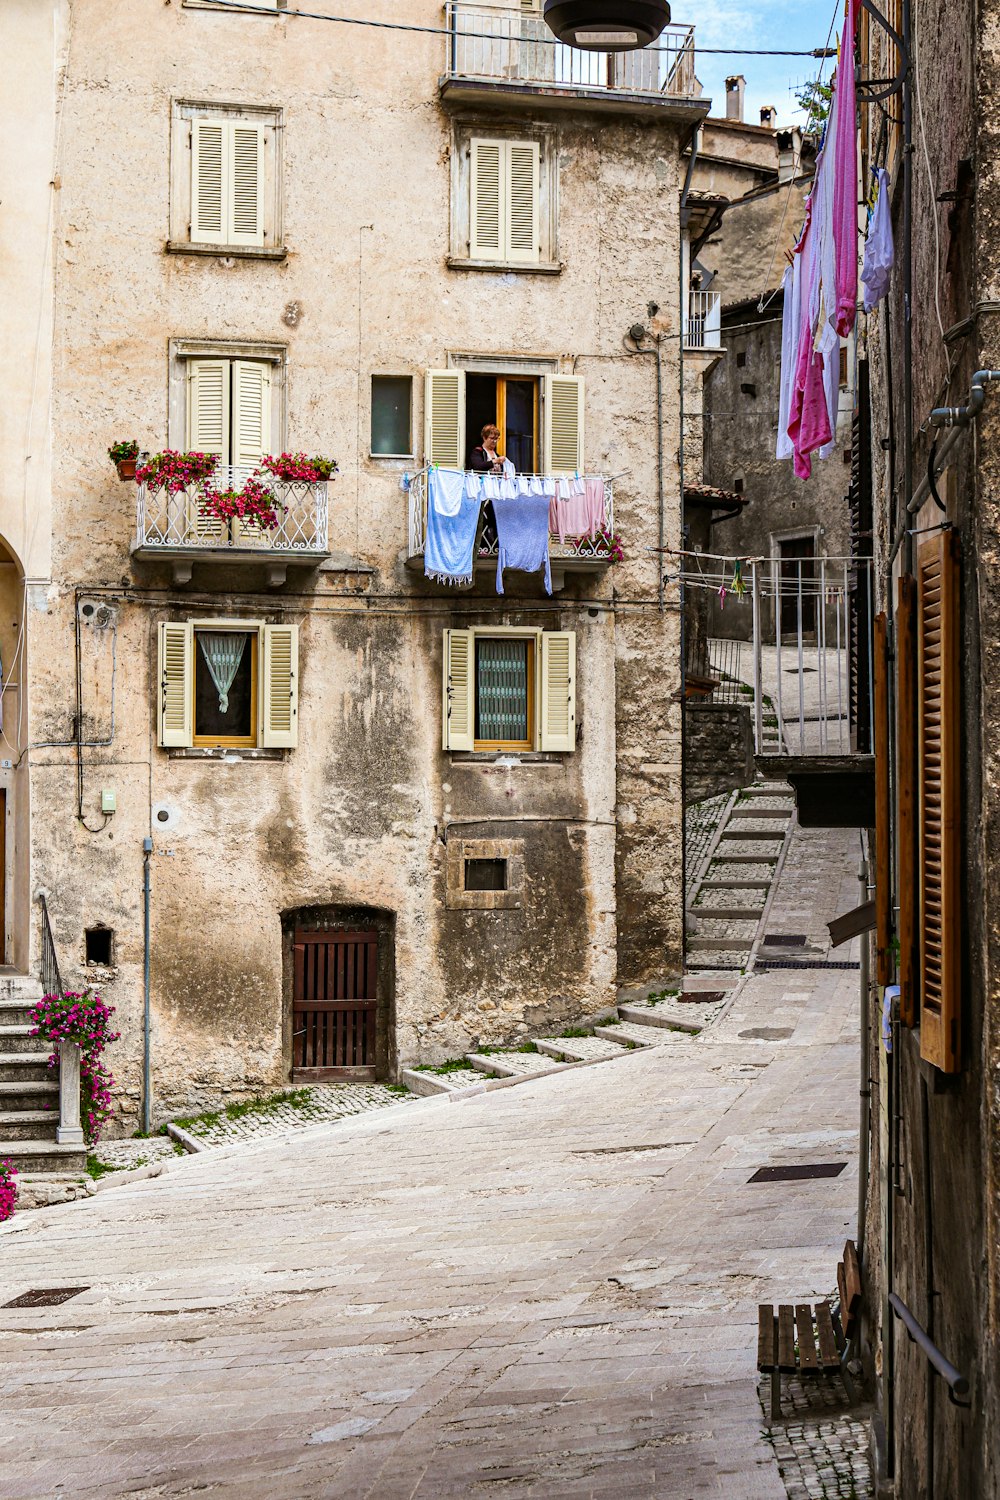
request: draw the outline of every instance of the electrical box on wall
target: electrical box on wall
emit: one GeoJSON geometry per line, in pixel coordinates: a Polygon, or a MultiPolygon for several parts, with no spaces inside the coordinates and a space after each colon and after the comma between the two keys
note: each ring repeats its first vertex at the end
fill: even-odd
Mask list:
{"type": "Polygon", "coordinates": [[[103,814],[112,814],[116,812],[116,792],[111,789],[103,789],[101,795],[101,810],[103,814]]]}

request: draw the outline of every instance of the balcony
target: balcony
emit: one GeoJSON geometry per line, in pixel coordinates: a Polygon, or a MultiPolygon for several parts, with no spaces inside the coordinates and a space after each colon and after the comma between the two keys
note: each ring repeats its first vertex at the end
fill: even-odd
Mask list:
{"type": "MultiPolygon", "coordinates": [[[[564,587],[566,573],[593,573],[605,570],[612,561],[607,539],[614,537],[614,486],[611,478],[604,478],[604,517],[601,529],[597,536],[561,542],[557,534],[549,534],[549,552],[554,592],[564,587]]],[[[427,522],[427,476],[425,472],[413,478],[409,493],[409,529],[407,567],[412,571],[422,572],[427,522]]],[[[495,530],[485,522],[485,507],[477,538],[474,561],[474,573],[495,576],[499,546],[495,530]]],[[[601,476],[580,476],[594,478],[601,476]]]]}
{"type": "MultiPolygon", "coordinates": [[[[267,531],[234,519],[228,523],[202,513],[203,487],[199,482],[173,494],[164,487],[137,485],[136,537],[132,547],[133,558],[145,562],[170,562],[175,583],[189,583],[195,562],[229,566],[250,564],[265,567],[269,587],[279,587],[285,582],[289,565],[316,567],[328,557],[328,483],[267,481],[278,502],[279,526],[267,531]]],[[[215,486],[240,488],[255,471],[253,467],[219,466],[212,480],[215,486]]]]}
{"type": "Polygon", "coordinates": [[[688,308],[684,331],[684,348],[690,350],[704,350],[717,351],[721,349],[721,306],[719,293],[690,290],[688,308]]]}
{"type": "Polygon", "coordinates": [[[711,101],[700,97],[701,87],[695,75],[694,28],[680,26],[666,27],[655,46],[620,54],[583,51],[556,42],[541,16],[506,6],[470,5],[452,0],[446,7],[448,32],[446,64],[440,87],[442,100],[464,105],[508,105],[521,100],[530,105],[561,109],[595,109],[697,121],[707,113],[711,101]]]}

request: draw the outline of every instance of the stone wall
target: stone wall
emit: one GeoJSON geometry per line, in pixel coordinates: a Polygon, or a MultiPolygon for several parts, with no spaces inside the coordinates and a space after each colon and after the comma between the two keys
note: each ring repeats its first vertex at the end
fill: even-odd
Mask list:
{"type": "Polygon", "coordinates": [[[751,711],[747,705],[691,700],[685,705],[685,802],[690,803],[749,785],[755,773],[751,711]]]}

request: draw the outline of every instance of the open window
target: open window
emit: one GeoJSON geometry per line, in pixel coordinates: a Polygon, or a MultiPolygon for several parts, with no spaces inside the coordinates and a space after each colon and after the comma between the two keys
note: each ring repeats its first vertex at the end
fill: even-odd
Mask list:
{"type": "Polygon", "coordinates": [[[501,428],[500,454],[509,458],[519,473],[584,474],[584,409],[585,387],[583,378],[555,373],[539,375],[467,372],[460,369],[427,370],[425,380],[425,461],[449,468],[467,469],[471,450],[479,444],[482,428],[490,422],[501,428]]]}
{"type": "Polygon", "coordinates": [[[162,622],[159,628],[158,675],[158,743],[165,748],[294,748],[297,744],[298,690],[298,628],[294,625],[270,625],[252,621],[210,620],[206,621],[162,622]]]}
{"type": "Polygon", "coordinates": [[[575,633],[499,627],[449,630],[444,634],[443,686],[443,749],[483,752],[535,750],[573,752],[576,746],[575,633]]]}

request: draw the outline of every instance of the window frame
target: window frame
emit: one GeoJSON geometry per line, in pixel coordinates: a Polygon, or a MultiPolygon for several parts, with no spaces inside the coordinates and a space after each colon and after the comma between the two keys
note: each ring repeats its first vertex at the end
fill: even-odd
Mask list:
{"type": "Polygon", "coordinates": [[[168,345],[168,412],[167,445],[180,451],[189,451],[188,426],[188,381],[190,360],[214,359],[266,363],[271,367],[270,417],[270,441],[267,451],[277,454],[285,451],[287,444],[286,429],[287,345],[171,339],[168,345]]]}
{"type": "Polygon", "coordinates": [[[205,255],[221,258],[244,258],[283,261],[288,257],[284,242],[283,187],[283,111],[281,107],[270,105],[182,99],[171,100],[171,122],[169,224],[165,250],[172,254],[205,255]],[[193,125],[195,120],[204,120],[255,125],[264,130],[261,207],[263,245],[252,245],[197,241],[192,238],[193,125]]]}
{"type": "Polygon", "coordinates": [[[414,393],[415,379],[412,372],[384,370],[371,371],[369,383],[369,409],[368,413],[369,443],[369,458],[377,461],[388,460],[411,460],[417,455],[414,441],[415,425],[414,421],[415,411],[414,393]],[[373,446],[374,395],[375,383],[379,380],[408,380],[410,389],[408,426],[409,436],[409,450],[404,452],[377,452],[373,446]]]}
{"type": "Polygon", "coordinates": [[[467,118],[455,122],[451,147],[450,253],[447,258],[448,268],[455,270],[500,270],[516,274],[559,275],[564,268],[559,256],[559,147],[556,127],[538,124],[507,127],[499,120],[467,118]],[[507,260],[503,256],[479,258],[472,255],[472,160],[474,139],[537,145],[539,154],[538,217],[539,255],[535,261],[507,260]]]}
{"type": "Polygon", "coordinates": [[[227,621],[192,621],[191,706],[191,748],[210,749],[239,748],[244,749],[262,749],[263,729],[263,694],[260,679],[262,651],[263,622],[227,621]],[[251,650],[251,722],[254,730],[251,736],[221,736],[199,735],[197,727],[197,687],[198,635],[206,632],[219,633],[224,632],[247,634],[251,650]]]}
{"type": "Polygon", "coordinates": [[[541,630],[524,627],[473,627],[473,753],[532,752],[539,750],[540,738],[540,680],[541,630]],[[477,647],[479,641],[525,639],[532,643],[527,656],[527,703],[528,737],[524,740],[500,740],[480,739],[475,736],[475,723],[479,716],[479,673],[477,647]]]}
{"type": "Polygon", "coordinates": [[[155,627],[156,672],[154,676],[157,747],[172,754],[207,755],[217,750],[242,749],[255,756],[296,749],[299,745],[299,623],[285,618],[189,618],[162,618],[155,627]],[[197,630],[240,631],[257,638],[255,705],[253,709],[256,734],[251,744],[244,736],[198,736],[195,742],[196,654],[199,648],[195,638],[197,630]]]}

